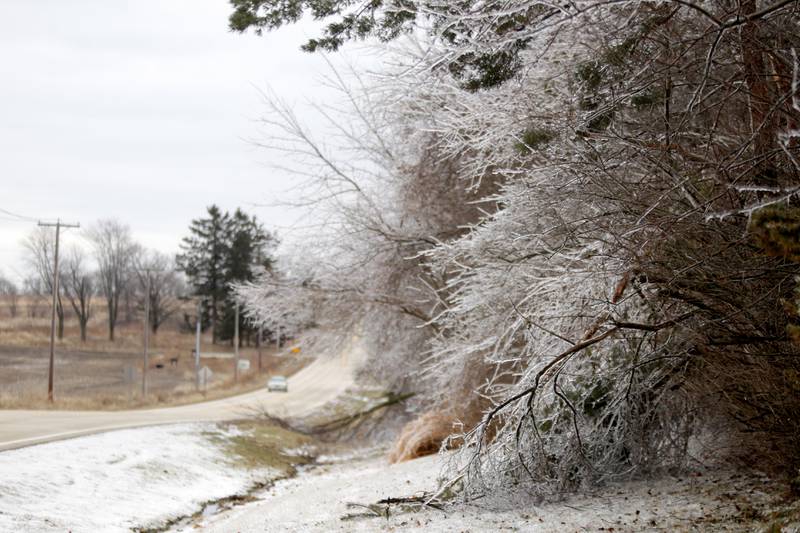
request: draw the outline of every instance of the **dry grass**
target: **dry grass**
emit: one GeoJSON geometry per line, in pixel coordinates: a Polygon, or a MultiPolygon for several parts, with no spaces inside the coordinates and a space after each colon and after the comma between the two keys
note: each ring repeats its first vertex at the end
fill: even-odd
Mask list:
{"type": "MultiPolygon", "coordinates": [[[[107,315],[102,301],[96,298],[92,304],[93,314],[88,325],[86,341],[81,341],[79,324],[72,311],[65,308],[64,338],[56,340],[59,349],[105,352],[136,352],[141,350],[143,341],[143,329],[142,318],[134,312],[131,321],[125,321],[125,312],[121,310],[113,342],[108,339],[107,315]]],[[[0,297],[0,345],[22,347],[48,347],[50,335],[50,310],[49,303],[42,307],[37,303],[35,316],[30,316],[31,297],[21,298],[20,308],[16,317],[12,318],[8,309],[7,298],[0,297]]],[[[157,335],[151,337],[151,351],[163,353],[165,357],[181,356],[191,352],[194,346],[194,335],[181,331],[182,312],[194,313],[192,309],[180,309],[173,318],[162,325],[157,335]]],[[[210,345],[204,344],[200,350],[217,351],[225,351],[219,347],[211,349],[210,345]]]]}
{"type": "MultiPolygon", "coordinates": [[[[141,383],[137,382],[130,386],[131,393],[93,392],[81,395],[70,391],[56,391],[54,404],[49,403],[46,398],[46,379],[34,386],[29,385],[4,387],[0,394],[0,409],[45,409],[68,410],[121,410],[167,406],[175,406],[228,397],[256,390],[264,386],[264,375],[253,372],[242,376],[238,384],[234,383],[232,378],[216,382],[205,391],[195,389],[193,376],[185,376],[185,383],[176,386],[170,390],[161,390],[149,393],[145,400],[141,395],[141,383]]],[[[88,378],[87,383],[93,383],[88,378]]]]}
{"type": "Polygon", "coordinates": [[[314,443],[312,437],[277,425],[272,425],[261,420],[242,420],[231,424],[239,430],[240,434],[225,437],[228,450],[232,457],[234,463],[251,469],[258,468],[269,468],[277,471],[282,475],[295,475],[295,465],[309,463],[312,459],[311,455],[302,452],[309,449],[314,443]]]}
{"type": "Polygon", "coordinates": [[[405,425],[388,456],[391,463],[402,462],[438,452],[443,442],[454,432],[456,421],[452,414],[444,411],[436,410],[427,412],[405,425]]]}
{"type": "MultiPolygon", "coordinates": [[[[94,302],[98,313],[89,324],[87,340],[82,343],[77,320],[67,313],[63,339],[56,342],[55,401],[52,405],[47,402],[47,371],[49,356],[50,318],[40,313],[31,318],[24,309],[14,318],[9,317],[7,304],[0,299],[0,408],[102,409],[107,410],[184,404],[238,394],[256,389],[263,385],[264,377],[271,372],[290,375],[300,369],[308,360],[301,355],[278,356],[273,345],[264,347],[262,374],[258,373],[258,357],[256,348],[246,347],[240,350],[240,358],[250,361],[251,371],[241,373],[239,384],[234,383],[234,359],[202,358],[201,364],[210,368],[214,375],[205,391],[196,391],[193,352],[195,345],[194,334],[181,328],[178,317],[162,325],[157,335],[150,335],[150,353],[148,369],[148,397],[142,398],[141,389],[143,333],[141,319],[118,325],[114,341],[109,341],[101,302],[94,302]],[[133,381],[124,380],[126,366],[136,372],[133,381]],[[177,357],[176,365],[169,361],[177,357]]],[[[203,335],[200,353],[233,353],[231,345],[212,345],[208,335],[203,335]]]]}

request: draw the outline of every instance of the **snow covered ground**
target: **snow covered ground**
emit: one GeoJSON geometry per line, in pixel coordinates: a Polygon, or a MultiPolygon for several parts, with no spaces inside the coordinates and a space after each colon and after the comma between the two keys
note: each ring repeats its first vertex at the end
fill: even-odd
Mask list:
{"type": "Polygon", "coordinates": [[[117,431],[0,453],[0,531],[29,532],[67,531],[78,532],[111,532],[164,526],[177,517],[190,517],[173,524],[171,531],[249,532],[409,531],[431,533],[455,531],[522,531],[543,532],[604,531],[764,531],[780,517],[783,528],[769,531],[800,531],[800,503],[788,501],[782,486],[766,476],[700,469],[683,476],[613,485],[551,503],[537,503],[523,496],[514,501],[489,496],[467,505],[447,505],[442,509],[373,505],[383,498],[410,496],[436,488],[440,470],[436,455],[391,466],[380,452],[359,449],[340,456],[318,458],[323,464],[302,470],[296,478],[280,481],[252,494],[256,501],[230,507],[205,503],[247,493],[258,483],[277,478],[278,472],[265,469],[248,470],[232,460],[225,442],[242,433],[236,427],[197,423],[117,431]]]}
{"type": "Polygon", "coordinates": [[[0,531],[31,532],[59,531],[86,532],[104,532],[127,531],[135,527],[152,527],[163,523],[170,518],[199,511],[203,502],[246,492],[255,482],[268,479],[271,473],[265,470],[250,471],[232,464],[223,448],[224,437],[234,435],[235,427],[222,428],[210,423],[175,425],[116,431],[0,453],[0,531]]]}
{"type": "MultiPolygon", "coordinates": [[[[190,528],[177,528],[172,531],[187,533],[197,527],[210,532],[359,532],[392,531],[435,533],[515,531],[547,532],[601,531],[628,532],[651,531],[766,531],[772,521],[774,511],[786,505],[774,481],[764,476],[747,476],[734,472],[694,471],[691,475],[612,485],[592,493],[575,495],[558,502],[537,504],[525,496],[510,503],[506,498],[485,497],[471,504],[446,506],[443,510],[428,508],[417,511],[390,506],[388,516],[376,516],[386,507],[369,506],[384,498],[415,495],[435,487],[439,468],[437,457],[428,457],[390,466],[383,457],[371,459],[327,465],[293,479],[279,482],[259,495],[261,500],[204,519],[190,528]]],[[[786,528],[784,519],[782,532],[798,531],[799,521],[786,528]]],[[[796,503],[791,510],[795,517],[799,516],[796,503]]]]}

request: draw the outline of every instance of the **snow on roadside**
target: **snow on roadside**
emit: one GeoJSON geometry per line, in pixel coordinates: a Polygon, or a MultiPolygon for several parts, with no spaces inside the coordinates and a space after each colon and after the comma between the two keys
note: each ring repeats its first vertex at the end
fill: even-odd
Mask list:
{"type": "Polygon", "coordinates": [[[267,470],[250,471],[233,465],[223,449],[224,438],[235,435],[235,427],[222,428],[214,424],[183,424],[116,431],[9,451],[0,453],[0,531],[31,532],[50,531],[95,532],[127,531],[136,527],[154,527],[173,517],[199,511],[201,503],[245,492],[256,482],[266,479],[270,474],[267,470]]]}
{"type": "MultiPolygon", "coordinates": [[[[414,533],[517,531],[544,533],[594,531],[634,532],[647,531],[723,531],[737,532],[766,530],[773,522],[773,514],[784,506],[780,484],[766,476],[728,471],[697,469],[679,477],[668,476],[651,480],[612,484],[589,493],[570,495],[562,501],[537,502],[521,494],[513,498],[491,495],[468,504],[445,505],[442,510],[426,508],[414,512],[397,506],[389,508],[389,516],[385,516],[383,506],[371,511],[368,506],[388,497],[417,495],[436,487],[440,465],[438,457],[432,456],[392,465],[382,457],[329,464],[276,484],[256,495],[260,499],[206,518],[202,524],[206,533],[226,533],[234,531],[253,533],[311,533],[392,531],[414,533]]],[[[800,504],[787,507],[782,532],[800,532],[800,504]]],[[[189,533],[189,528],[172,528],[173,533],[189,533]]]]}

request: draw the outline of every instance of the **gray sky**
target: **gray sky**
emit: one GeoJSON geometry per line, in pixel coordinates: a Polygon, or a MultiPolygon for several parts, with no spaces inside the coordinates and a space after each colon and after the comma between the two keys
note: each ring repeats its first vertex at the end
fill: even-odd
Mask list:
{"type": "MultiPolygon", "coordinates": [[[[83,226],[110,216],[130,225],[137,240],[146,246],[174,253],[191,220],[203,214],[206,206],[215,203],[228,210],[242,205],[271,228],[289,224],[294,215],[279,207],[253,207],[257,203],[267,203],[291,186],[292,177],[268,167],[270,155],[247,142],[260,134],[256,120],[265,109],[257,88],[271,87],[278,96],[301,105],[307,97],[321,102],[331,94],[316,81],[324,70],[322,58],[298,50],[306,37],[315,33],[311,25],[293,26],[262,36],[233,34],[227,30],[228,0],[1,0],[0,13],[0,208],[31,217],[77,221],[83,226]]],[[[33,226],[0,213],[0,272],[15,279],[23,269],[21,241],[33,226]]]]}

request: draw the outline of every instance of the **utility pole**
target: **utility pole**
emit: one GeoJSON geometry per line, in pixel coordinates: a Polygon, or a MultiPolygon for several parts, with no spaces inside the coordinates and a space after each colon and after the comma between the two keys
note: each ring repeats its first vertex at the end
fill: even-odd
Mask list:
{"type": "Polygon", "coordinates": [[[260,375],[262,371],[262,347],[263,329],[263,325],[259,324],[257,336],[256,342],[257,340],[258,358],[258,371],[260,375]]]}
{"type": "Polygon", "coordinates": [[[151,285],[150,270],[145,268],[146,277],[145,290],[144,330],[143,335],[144,344],[143,353],[142,391],[142,398],[145,399],[147,395],[147,376],[149,360],[149,352],[148,354],[149,344],[150,316],[150,295],[151,285]]]}
{"type": "Polygon", "coordinates": [[[195,352],[195,366],[196,386],[196,390],[200,391],[200,353],[201,333],[202,307],[203,299],[199,297],[197,305],[196,333],[195,352]]]}
{"type": "Polygon", "coordinates": [[[235,383],[239,383],[239,303],[237,300],[235,303],[235,319],[234,332],[235,366],[235,383]]]}
{"type": "Polygon", "coordinates": [[[59,218],[56,223],[44,223],[39,220],[38,225],[42,227],[56,227],[54,257],[54,265],[52,289],[52,303],[51,322],[50,345],[48,380],[48,401],[53,404],[54,398],[54,350],[55,340],[56,318],[57,297],[59,289],[59,252],[60,230],[62,227],[67,228],[80,228],[79,224],[69,224],[61,223],[59,218]]]}
{"type": "Polygon", "coordinates": [[[143,358],[142,381],[142,399],[145,399],[148,393],[148,385],[147,378],[149,362],[149,347],[151,302],[151,288],[152,284],[151,277],[151,273],[155,272],[162,273],[167,271],[165,270],[153,268],[139,268],[131,271],[138,274],[143,271],[146,277],[145,282],[144,316],[143,321],[143,358]]]}

